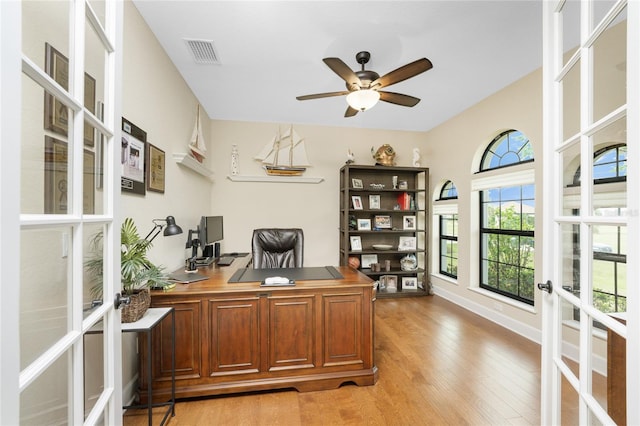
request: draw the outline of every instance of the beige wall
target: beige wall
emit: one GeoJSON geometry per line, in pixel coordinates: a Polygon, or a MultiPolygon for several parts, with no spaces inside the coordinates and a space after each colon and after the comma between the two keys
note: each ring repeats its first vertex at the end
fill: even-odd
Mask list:
{"type": "Polygon", "coordinates": [[[240,158],[240,175],[265,176],[260,163],[253,159],[273,137],[280,127],[284,130],[290,123],[250,123],[213,120],[211,128],[213,136],[211,149],[213,153],[212,166],[215,172],[215,181],[212,187],[212,202],[210,214],[224,215],[225,236],[222,246],[223,251],[250,252],[252,230],[261,227],[301,227],[305,236],[305,266],[338,265],[339,231],[339,170],[345,163],[349,148],[355,154],[356,164],[374,164],[370,149],[386,143],[391,144],[397,152],[397,165],[410,166],[412,161],[412,149],[423,144],[424,135],[417,132],[403,132],[295,125],[296,132],[305,139],[309,161],[313,165],[305,171],[304,177],[323,177],[323,182],[316,184],[259,182],[233,182],[226,177],[230,174],[232,144],[237,144],[240,158]]]}

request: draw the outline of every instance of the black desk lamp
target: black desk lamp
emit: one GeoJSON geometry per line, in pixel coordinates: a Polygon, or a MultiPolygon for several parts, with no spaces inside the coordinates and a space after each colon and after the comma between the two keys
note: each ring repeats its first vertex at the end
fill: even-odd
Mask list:
{"type": "Polygon", "coordinates": [[[166,219],[153,219],[154,226],[144,239],[150,243],[150,242],[154,240],[163,228],[165,224],[159,222],[166,222],[166,226],[163,235],[165,236],[169,236],[181,234],[183,232],[181,228],[177,225],[173,216],[167,216],[166,219]]]}

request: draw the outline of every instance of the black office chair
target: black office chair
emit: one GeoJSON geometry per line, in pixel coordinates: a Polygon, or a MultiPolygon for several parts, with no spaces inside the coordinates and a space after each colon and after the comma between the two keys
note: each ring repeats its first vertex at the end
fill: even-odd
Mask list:
{"type": "Polygon", "coordinates": [[[287,229],[275,228],[254,229],[252,240],[252,258],[253,268],[257,269],[268,268],[299,268],[303,266],[303,247],[304,239],[302,229],[294,228],[287,229]]]}

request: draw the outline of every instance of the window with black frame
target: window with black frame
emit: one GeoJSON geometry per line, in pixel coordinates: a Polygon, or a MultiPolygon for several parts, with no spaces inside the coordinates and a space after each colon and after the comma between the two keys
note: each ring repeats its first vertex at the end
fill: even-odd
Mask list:
{"type": "MultiPolygon", "coordinates": [[[[457,279],[458,267],[458,224],[457,203],[454,207],[457,213],[449,212],[439,214],[439,247],[440,251],[439,272],[444,275],[457,279]]],[[[457,200],[458,196],[457,190],[453,182],[447,181],[443,186],[437,201],[442,201],[457,200]]]]}
{"type": "MultiPolygon", "coordinates": [[[[480,190],[480,287],[487,290],[519,301],[530,305],[534,305],[534,264],[535,184],[524,183],[518,185],[496,186],[480,190]]],[[[533,151],[528,138],[521,131],[509,130],[500,134],[489,144],[482,157],[480,172],[504,168],[533,161],[533,151]]]]}
{"type": "MultiPolygon", "coordinates": [[[[592,248],[593,258],[592,269],[593,291],[593,305],[603,313],[626,312],[627,282],[626,263],[627,243],[627,226],[606,225],[593,225],[593,237],[592,248]]],[[[594,202],[594,215],[599,216],[616,217],[626,215],[625,201],[627,166],[627,144],[619,143],[598,149],[594,153],[592,176],[597,189],[594,202]]],[[[574,257],[573,291],[576,296],[580,296],[580,265],[578,245],[574,243],[574,257]]],[[[573,177],[573,181],[569,186],[580,187],[581,171],[578,167],[573,177]]],[[[574,240],[579,239],[579,229],[574,226],[574,240]]],[[[574,319],[579,320],[579,311],[574,310],[574,319]]],[[[574,214],[578,214],[578,210],[574,210],[574,214]]],[[[596,327],[603,327],[596,323],[596,327]]]]}

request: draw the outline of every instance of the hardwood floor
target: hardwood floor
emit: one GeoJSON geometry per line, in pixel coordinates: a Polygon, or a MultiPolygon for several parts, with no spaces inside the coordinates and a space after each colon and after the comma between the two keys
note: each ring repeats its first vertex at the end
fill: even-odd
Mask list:
{"type": "MultiPolygon", "coordinates": [[[[176,416],[169,421],[168,425],[362,425],[540,425],[540,347],[526,339],[438,297],[396,299],[379,299],[376,303],[375,355],[379,373],[377,385],[361,387],[349,384],[334,390],[303,393],[292,390],[256,393],[181,401],[176,404],[176,416]]],[[[147,410],[130,410],[124,417],[124,426],[147,425],[147,410]]],[[[575,424],[577,413],[569,409],[563,416],[562,424],[575,424]]],[[[159,424],[161,416],[159,409],[153,424],[159,424]]],[[[600,379],[596,386],[607,386],[600,379]]],[[[569,391],[565,398],[576,398],[569,391]]]]}

